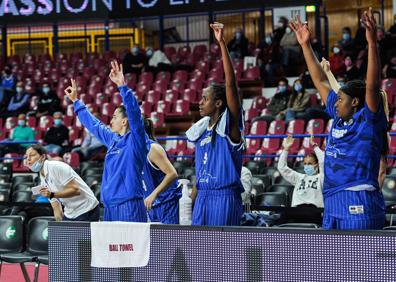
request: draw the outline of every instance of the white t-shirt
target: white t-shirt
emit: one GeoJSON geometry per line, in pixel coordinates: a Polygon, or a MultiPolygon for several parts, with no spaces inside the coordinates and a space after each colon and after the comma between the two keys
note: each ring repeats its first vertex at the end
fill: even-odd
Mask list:
{"type": "Polygon", "coordinates": [[[250,204],[251,202],[250,198],[251,194],[252,186],[252,175],[251,171],[247,168],[243,166],[242,165],[241,174],[241,182],[244,188],[244,192],[241,195],[243,204],[250,204]]]}
{"type": "Polygon", "coordinates": [[[64,215],[68,218],[73,219],[95,208],[99,203],[91,189],[88,186],[74,170],[66,163],[59,161],[52,161],[46,160],[44,163],[44,170],[45,178],[40,173],[41,185],[48,187],[49,190],[54,193],[63,191],[66,184],[73,180],[78,184],[80,191],[80,195],[69,198],[63,198],[51,199],[50,202],[58,200],[64,205],[64,215]]]}
{"type": "Polygon", "coordinates": [[[287,166],[287,162],[288,152],[283,150],[280,156],[278,164],[278,169],[283,178],[287,181],[291,183],[294,187],[291,206],[293,207],[297,206],[301,204],[312,204],[316,206],[321,208],[324,206],[323,201],[323,188],[324,172],[323,168],[324,162],[324,153],[316,146],[314,150],[319,162],[319,173],[311,176],[306,174],[299,173],[291,169],[287,166]]]}

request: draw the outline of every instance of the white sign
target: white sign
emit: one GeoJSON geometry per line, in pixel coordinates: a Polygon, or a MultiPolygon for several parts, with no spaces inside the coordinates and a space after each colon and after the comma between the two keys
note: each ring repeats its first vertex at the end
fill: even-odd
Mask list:
{"type": "MultiPolygon", "coordinates": [[[[280,17],[284,17],[288,19],[289,21],[295,18],[299,14],[302,22],[306,21],[306,17],[305,6],[295,6],[293,7],[277,8],[273,9],[273,17],[274,21],[273,26],[275,26],[278,24],[280,17]]],[[[395,1],[396,1],[396,0],[392,0],[395,1]]]]}

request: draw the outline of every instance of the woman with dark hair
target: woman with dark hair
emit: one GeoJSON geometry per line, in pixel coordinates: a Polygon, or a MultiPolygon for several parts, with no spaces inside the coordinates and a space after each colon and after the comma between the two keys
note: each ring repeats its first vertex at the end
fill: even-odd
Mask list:
{"type": "Polygon", "coordinates": [[[223,24],[215,23],[210,25],[220,46],[225,74],[225,85],[213,84],[203,90],[202,98],[199,104],[200,114],[204,117],[191,127],[186,133],[189,140],[195,143],[196,185],[198,190],[193,212],[192,225],[239,225],[243,210],[241,194],[244,190],[240,180],[242,163],[242,152],[244,148],[244,144],[242,136],[243,122],[241,104],[234,69],[223,36],[223,24]]]}
{"type": "Polygon", "coordinates": [[[150,149],[147,158],[143,171],[143,182],[145,198],[144,202],[151,222],[160,222],[166,224],[179,224],[179,200],[181,196],[181,187],[177,179],[177,172],[169,160],[164,149],[157,141],[154,135],[154,130],[153,123],[150,119],[146,118],[144,119],[145,131],[149,138],[147,142],[150,149]]]}
{"type": "Polygon", "coordinates": [[[362,21],[366,29],[366,38],[368,42],[368,62],[366,83],[359,80],[349,81],[336,92],[332,89],[328,79],[320,64],[314,55],[310,43],[310,32],[307,25],[298,19],[290,24],[295,33],[300,44],[309,70],[315,85],[326,104],[327,111],[334,120],[327,142],[325,162],[324,195],[324,215],[322,227],[326,229],[382,229],[385,222],[385,206],[383,196],[379,188],[378,177],[381,157],[388,146],[386,134],[387,126],[387,121],[380,95],[380,63],[376,35],[376,23],[371,9],[363,14],[362,21]]]}
{"type": "Polygon", "coordinates": [[[143,222],[147,222],[147,215],[144,203],[144,192],[142,184],[142,172],[148,151],[146,136],[143,121],[138,103],[132,91],[126,85],[121,65],[114,61],[110,64],[112,68],[109,78],[118,86],[124,105],[117,108],[114,113],[110,123],[111,130],[91,114],[84,103],[77,98],[77,89],[75,81],[72,78],[71,85],[64,92],[74,104],[74,110],[82,124],[99,140],[107,147],[107,153],[105,159],[101,190],[101,200],[105,206],[104,221],[120,221],[143,222]]]}
{"type": "Polygon", "coordinates": [[[39,193],[44,197],[48,198],[53,209],[54,215],[56,220],[85,221],[98,221],[100,216],[99,203],[90,188],[74,170],[67,164],[61,161],[47,160],[46,152],[43,146],[37,144],[28,147],[25,154],[25,164],[31,171],[39,173],[41,181],[39,193]],[[62,204],[64,207],[64,213],[62,209],[62,204]]]}
{"type": "Polygon", "coordinates": [[[292,120],[298,119],[302,119],[306,117],[305,111],[308,107],[310,102],[310,94],[306,93],[305,90],[304,86],[301,81],[302,80],[298,79],[294,81],[292,93],[290,97],[287,105],[287,109],[282,112],[285,113],[285,122],[287,123],[292,120]]]}

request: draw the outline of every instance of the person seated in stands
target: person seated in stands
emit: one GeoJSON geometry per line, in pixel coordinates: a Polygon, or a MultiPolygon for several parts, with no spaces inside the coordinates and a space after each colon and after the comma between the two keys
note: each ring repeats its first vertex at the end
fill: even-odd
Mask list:
{"type": "Polygon", "coordinates": [[[11,92],[14,88],[15,87],[16,79],[14,75],[12,73],[11,68],[10,66],[6,66],[2,72],[0,88],[0,109],[2,109],[4,105],[8,103],[9,99],[7,99],[7,94],[11,92]]]}
{"type": "Polygon", "coordinates": [[[268,112],[264,115],[256,118],[252,121],[259,120],[265,120],[269,122],[270,122],[276,119],[281,119],[283,118],[282,113],[287,107],[288,102],[291,94],[291,92],[289,88],[288,81],[286,78],[281,78],[278,83],[278,88],[276,93],[272,98],[270,102],[267,107],[268,112]]]}
{"type": "MultiPolygon", "coordinates": [[[[323,208],[323,197],[322,193],[324,176],[324,153],[313,140],[312,136],[310,140],[311,145],[314,149],[314,153],[309,153],[304,156],[304,173],[299,173],[288,167],[287,162],[288,152],[294,142],[294,138],[290,135],[283,141],[283,150],[280,156],[278,164],[278,170],[284,179],[294,186],[291,205],[293,207],[310,207],[323,208]]],[[[308,222],[321,223],[321,216],[320,212],[293,212],[293,220],[297,221],[308,222]]]]}
{"type": "Polygon", "coordinates": [[[343,53],[343,51],[340,45],[338,44],[336,44],[332,49],[333,53],[330,55],[329,60],[331,66],[331,70],[334,75],[336,76],[340,75],[344,75],[346,68],[344,61],[345,63],[345,57],[343,53]]]}
{"type": "Polygon", "coordinates": [[[69,130],[64,124],[63,126],[62,120],[63,116],[61,112],[55,112],[53,115],[54,121],[54,125],[48,129],[44,137],[44,141],[47,145],[45,146],[46,152],[60,155],[64,152],[69,145],[69,130]]]}
{"type": "Polygon", "coordinates": [[[149,71],[155,72],[163,71],[171,71],[172,69],[172,64],[166,56],[165,53],[160,50],[155,50],[151,47],[147,47],[146,50],[146,55],[148,59],[148,63],[144,70],[149,71]]]}
{"type": "Polygon", "coordinates": [[[37,117],[39,117],[45,115],[53,115],[55,112],[60,111],[60,101],[58,97],[54,91],[53,91],[48,83],[44,83],[43,82],[42,87],[38,93],[37,93],[39,98],[37,108],[37,117]]]}
{"type": "Polygon", "coordinates": [[[382,71],[384,78],[396,78],[396,56],[393,56],[385,66],[384,66],[382,71]]]}
{"type": "Polygon", "coordinates": [[[286,29],[288,25],[288,20],[286,17],[282,16],[281,16],[278,21],[278,22],[275,26],[273,32],[273,42],[276,43],[280,43],[280,42],[286,31],[286,29]]]}
{"type": "Polygon", "coordinates": [[[27,112],[29,105],[30,95],[25,91],[24,84],[22,81],[18,81],[16,85],[16,92],[11,98],[8,104],[7,108],[7,112],[4,114],[1,115],[3,116],[17,116],[21,113],[23,113],[27,112]]]}
{"type": "Polygon", "coordinates": [[[301,80],[299,79],[298,79],[294,81],[292,93],[289,100],[287,105],[287,109],[281,112],[285,117],[285,122],[287,123],[292,120],[299,119],[304,119],[306,116],[305,112],[308,107],[310,103],[310,94],[306,93],[303,85],[301,80]]]}
{"type": "Polygon", "coordinates": [[[269,80],[275,75],[275,72],[281,68],[281,58],[282,58],[280,49],[279,42],[273,41],[271,34],[270,33],[265,36],[265,38],[259,45],[260,52],[258,56],[258,65],[260,66],[260,70],[261,78],[269,80]]]}
{"type": "Polygon", "coordinates": [[[342,41],[341,39],[338,43],[342,48],[345,56],[350,56],[353,58],[355,58],[356,54],[355,46],[355,42],[351,35],[351,28],[349,27],[344,27],[342,30],[342,41]]]}
{"type": "Polygon", "coordinates": [[[135,45],[133,47],[131,52],[126,54],[123,60],[123,66],[124,74],[129,73],[134,73],[138,75],[139,75],[146,64],[147,62],[147,58],[141,51],[139,47],[135,45]]]}
{"type": "MultiPolygon", "coordinates": [[[[357,79],[361,79],[363,76],[363,75],[357,67],[356,64],[354,64],[351,57],[350,56],[346,56],[344,62],[346,69],[344,75],[347,81],[349,81],[357,79]]],[[[331,65],[331,62],[330,63],[331,65]]]]}
{"type": "Polygon", "coordinates": [[[236,58],[241,59],[248,55],[248,47],[249,43],[248,40],[244,34],[243,30],[240,28],[236,28],[234,32],[234,36],[231,40],[227,45],[231,58],[236,58]]]}
{"type": "Polygon", "coordinates": [[[282,63],[284,67],[288,67],[291,62],[295,62],[298,60],[300,53],[300,48],[296,38],[295,33],[289,28],[291,27],[286,27],[285,32],[280,42],[280,45],[282,49],[282,63]]]}
{"type": "MultiPolygon", "coordinates": [[[[77,152],[82,160],[87,160],[91,159],[94,155],[100,152],[105,149],[105,146],[92,134],[85,127],[84,132],[84,138],[83,142],[80,146],[73,149],[72,148],[72,152],[77,152]]],[[[100,120],[100,113],[96,112],[91,113],[99,120],[100,120]]]]}
{"type": "MultiPolygon", "coordinates": [[[[9,141],[19,142],[20,141],[35,141],[35,133],[33,129],[26,124],[26,118],[25,114],[20,114],[18,117],[18,125],[14,128],[13,128],[11,137],[9,141]]],[[[23,154],[28,146],[32,144],[8,144],[6,145],[0,145],[0,156],[4,156],[7,153],[12,153],[23,154]]]]}
{"type": "Polygon", "coordinates": [[[381,50],[379,54],[380,58],[381,66],[385,65],[389,59],[389,57],[390,53],[394,50],[393,46],[394,42],[389,34],[386,33],[384,27],[382,26],[378,26],[377,31],[377,41],[379,48],[379,50],[381,50]]]}

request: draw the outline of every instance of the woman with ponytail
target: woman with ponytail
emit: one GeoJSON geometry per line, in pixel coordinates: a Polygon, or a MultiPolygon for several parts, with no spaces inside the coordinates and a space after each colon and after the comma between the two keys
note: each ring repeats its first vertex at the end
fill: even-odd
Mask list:
{"type": "Polygon", "coordinates": [[[235,74],[230,57],[223,35],[224,25],[219,23],[215,23],[210,25],[220,46],[225,76],[225,85],[213,84],[204,89],[199,105],[200,114],[203,118],[191,127],[186,133],[188,140],[196,144],[195,153],[196,177],[197,196],[194,207],[192,219],[192,225],[239,225],[243,210],[241,194],[244,190],[240,180],[242,163],[242,152],[244,148],[244,144],[242,136],[243,122],[241,104],[235,74]]]}

